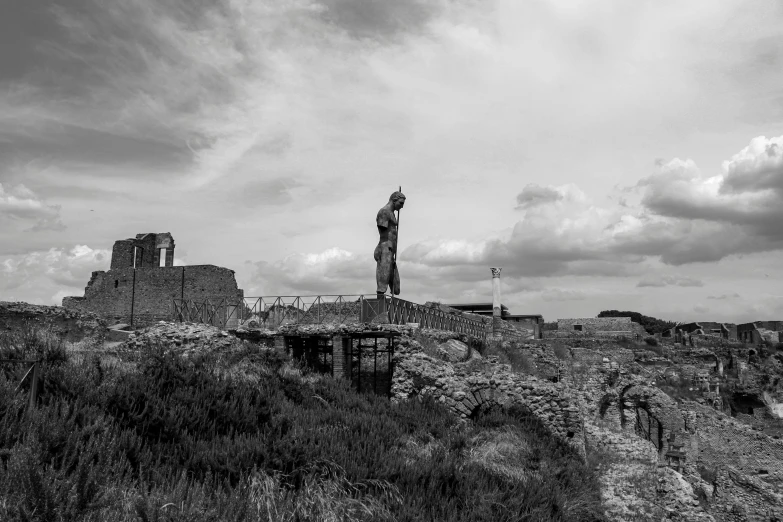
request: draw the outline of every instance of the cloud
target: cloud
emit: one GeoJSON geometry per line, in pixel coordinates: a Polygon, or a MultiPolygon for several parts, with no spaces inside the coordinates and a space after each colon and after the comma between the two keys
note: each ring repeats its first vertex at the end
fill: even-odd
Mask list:
{"type": "Polygon", "coordinates": [[[274,263],[264,262],[251,263],[253,268],[249,279],[251,288],[246,290],[247,295],[300,295],[351,294],[371,293],[365,288],[357,287],[357,282],[363,280],[368,282],[367,287],[374,287],[374,263],[345,250],[335,247],[319,253],[299,253],[290,255],[274,263]]]}
{"type": "Polygon", "coordinates": [[[0,223],[4,222],[6,227],[18,224],[26,224],[30,226],[23,230],[33,232],[47,230],[60,231],[66,229],[60,218],[60,206],[46,204],[32,191],[22,184],[6,189],[0,182],[0,223]]]}
{"type": "Polygon", "coordinates": [[[584,203],[586,200],[586,196],[579,187],[573,184],[568,184],[556,187],[552,186],[543,186],[536,184],[528,184],[523,189],[516,197],[517,203],[517,209],[526,210],[537,206],[555,203],[584,203]]]}
{"type": "Polygon", "coordinates": [[[733,293],[729,294],[723,294],[716,296],[708,296],[707,299],[714,300],[728,300],[739,299],[742,297],[737,293],[733,293]]]}
{"type": "Polygon", "coordinates": [[[32,252],[24,255],[10,256],[0,262],[0,292],[7,300],[13,300],[17,294],[30,295],[25,299],[34,302],[42,302],[60,304],[62,295],[82,295],[93,271],[109,269],[111,251],[102,249],[93,249],[85,245],[77,245],[68,250],[52,248],[46,251],[32,252]]]}
{"type": "Polygon", "coordinates": [[[762,135],[751,140],[750,144],[722,165],[726,173],[721,186],[721,193],[729,194],[771,191],[779,196],[783,193],[783,136],[768,139],[762,135]]]}
{"type": "Polygon", "coordinates": [[[542,292],[541,296],[544,301],[568,301],[583,300],[587,298],[587,294],[583,291],[574,289],[568,289],[555,288],[551,289],[548,289],[542,292]]]}
{"type": "Polygon", "coordinates": [[[636,287],[664,287],[669,286],[692,287],[701,287],[705,285],[701,280],[689,277],[665,275],[650,275],[645,277],[637,283],[636,287]]]}
{"type": "MultiPolygon", "coordinates": [[[[508,238],[474,242],[454,239],[421,242],[404,250],[405,257],[428,266],[469,266],[474,265],[513,266],[517,274],[528,276],[587,275],[606,275],[625,276],[645,271],[651,261],[677,266],[695,263],[716,262],[734,254],[773,251],[783,249],[783,207],[779,203],[783,195],[776,192],[777,176],[783,176],[783,169],[777,170],[779,147],[775,144],[783,139],[767,140],[761,136],[724,164],[725,174],[711,177],[703,177],[692,160],[675,159],[659,163],[659,172],[640,180],[631,191],[640,194],[640,203],[632,205],[626,201],[615,207],[597,205],[575,186],[563,187],[527,185],[517,197],[517,207],[525,210],[525,216],[516,223],[508,238]],[[722,194],[721,189],[733,175],[736,181],[741,172],[743,182],[734,181],[732,194],[722,194]]],[[[651,274],[639,281],[639,287],[664,286],[703,286],[702,282],[692,278],[651,274]]]]}
{"type": "Polygon", "coordinates": [[[720,236],[730,244],[720,250],[723,256],[738,252],[773,250],[783,247],[783,230],[779,225],[783,217],[783,208],[780,204],[783,192],[783,136],[769,139],[760,136],[751,140],[750,144],[730,159],[723,162],[723,174],[705,177],[701,175],[692,160],[681,160],[676,158],[662,165],[659,172],[640,181],[637,187],[643,190],[642,205],[651,212],[659,216],[691,221],[702,220],[713,226],[729,227],[720,236]],[[730,239],[741,231],[742,241],[730,239]]]}
{"type": "Polygon", "coordinates": [[[702,304],[697,304],[693,306],[693,311],[701,314],[709,312],[710,310],[708,307],[702,304]]]}

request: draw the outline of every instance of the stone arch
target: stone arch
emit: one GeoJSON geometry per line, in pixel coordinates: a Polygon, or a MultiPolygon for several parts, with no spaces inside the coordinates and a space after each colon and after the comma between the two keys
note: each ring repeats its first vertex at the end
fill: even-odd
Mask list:
{"type": "Polygon", "coordinates": [[[665,438],[672,432],[678,432],[684,429],[684,420],[674,400],[659,389],[651,386],[635,385],[629,385],[624,388],[619,395],[620,415],[621,426],[626,429],[632,429],[655,444],[659,451],[663,450],[665,438]]]}

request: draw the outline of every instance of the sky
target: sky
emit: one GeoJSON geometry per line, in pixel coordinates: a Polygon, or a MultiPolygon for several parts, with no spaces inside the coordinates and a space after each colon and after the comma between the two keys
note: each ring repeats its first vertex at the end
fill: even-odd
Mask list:
{"type": "Polygon", "coordinates": [[[93,270],[108,270],[113,241],[148,232],[170,232],[176,241],[175,265],[212,264],[232,268],[246,296],[374,293],[375,214],[400,185],[407,198],[400,220],[398,261],[403,299],[418,302],[491,302],[491,267],[501,267],[502,301],[514,314],[542,314],[545,319],[592,317],[607,309],[630,310],[669,320],[741,321],[783,319],[783,5],[778,1],[652,0],[394,0],[6,0],[0,23],[0,300],[59,305],[65,295],[82,295],[93,270]]]}

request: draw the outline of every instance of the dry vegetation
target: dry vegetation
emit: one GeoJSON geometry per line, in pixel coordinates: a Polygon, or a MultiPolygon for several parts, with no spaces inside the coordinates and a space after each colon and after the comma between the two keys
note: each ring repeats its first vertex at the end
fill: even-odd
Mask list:
{"type": "Polygon", "coordinates": [[[26,382],[17,390],[24,368],[5,365],[0,370],[0,520],[53,521],[184,521],[297,520],[342,521],[603,520],[597,481],[591,469],[570,447],[553,438],[535,417],[523,410],[491,411],[463,424],[438,403],[414,401],[396,406],[384,398],[353,393],[346,383],[311,373],[269,349],[241,344],[222,354],[206,353],[185,357],[161,349],[104,355],[90,343],[69,347],[46,332],[30,330],[0,337],[0,358],[43,358],[44,373],[38,407],[27,412],[26,382]]]}

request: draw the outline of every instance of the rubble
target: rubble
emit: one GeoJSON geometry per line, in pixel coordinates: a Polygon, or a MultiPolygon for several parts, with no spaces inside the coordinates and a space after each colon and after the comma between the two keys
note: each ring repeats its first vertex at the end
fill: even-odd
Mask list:
{"type": "Polygon", "coordinates": [[[123,344],[122,348],[133,350],[143,350],[161,348],[165,351],[173,351],[187,356],[200,353],[227,351],[232,345],[243,342],[232,334],[219,328],[199,323],[176,323],[161,321],[153,325],[132,333],[123,344]]]}

